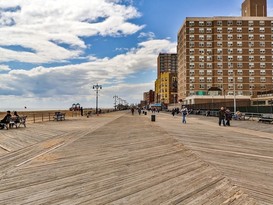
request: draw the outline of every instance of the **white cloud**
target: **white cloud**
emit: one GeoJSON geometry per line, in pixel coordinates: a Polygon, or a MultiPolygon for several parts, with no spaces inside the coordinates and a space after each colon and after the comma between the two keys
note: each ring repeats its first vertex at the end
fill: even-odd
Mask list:
{"type": "Polygon", "coordinates": [[[154,33],[153,32],[149,32],[145,33],[146,32],[141,32],[139,36],[137,37],[140,38],[148,38],[146,39],[151,40],[155,38],[156,37],[154,33]]]}
{"type": "Polygon", "coordinates": [[[10,66],[4,65],[0,65],[0,72],[3,71],[9,71],[12,70],[8,67],[10,66]]]}
{"type": "Polygon", "coordinates": [[[16,61],[32,63],[40,63],[57,62],[77,57],[84,53],[82,51],[90,45],[85,45],[85,42],[80,37],[88,37],[97,35],[108,36],[129,35],[141,30],[143,26],[128,22],[128,20],[139,17],[140,13],[133,7],[119,4],[119,1],[96,0],[67,0],[63,1],[49,0],[14,0],[0,1],[0,2],[0,47],[5,46],[7,47],[1,49],[1,53],[0,62],[12,61],[16,61]],[[22,51],[14,50],[7,46],[19,46],[24,49],[22,51]],[[67,46],[62,46],[63,43],[67,46]]]}
{"type": "Polygon", "coordinates": [[[17,104],[12,107],[25,106],[26,99],[30,99],[37,105],[50,107],[58,105],[57,107],[65,107],[76,102],[80,102],[84,106],[94,106],[94,93],[91,86],[98,83],[104,86],[101,92],[101,97],[100,104],[111,108],[113,100],[112,96],[116,94],[129,102],[141,101],[143,92],[153,88],[154,82],[140,83],[141,84],[125,82],[127,77],[137,72],[142,72],[150,70],[156,70],[156,61],[157,57],[160,52],[176,52],[176,44],[164,39],[162,40],[152,40],[139,43],[138,47],[132,49],[124,54],[118,55],[112,58],[97,58],[89,56],[93,60],[87,63],[48,68],[39,67],[29,70],[12,70],[0,75],[0,96],[7,96],[1,100],[1,105],[5,107],[10,106],[9,96],[19,99],[13,102],[17,104]]]}

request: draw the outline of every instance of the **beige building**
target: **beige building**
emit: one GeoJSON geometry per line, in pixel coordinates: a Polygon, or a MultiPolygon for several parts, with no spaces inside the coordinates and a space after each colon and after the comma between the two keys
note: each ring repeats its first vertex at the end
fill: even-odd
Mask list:
{"type": "Polygon", "coordinates": [[[257,92],[272,90],[273,80],[273,17],[253,17],[252,8],[258,9],[254,13],[266,15],[266,1],[262,0],[246,0],[242,5],[242,9],[246,9],[245,16],[239,17],[212,17],[196,18],[192,17],[186,18],[181,28],[178,33],[177,57],[178,61],[178,98],[185,101],[187,97],[200,96],[221,96],[223,100],[229,96],[236,96],[237,99],[244,98],[249,98],[257,95],[257,92]],[[255,2],[264,3],[263,6],[254,4],[255,2]],[[212,88],[217,88],[215,92],[208,92],[212,88]]]}

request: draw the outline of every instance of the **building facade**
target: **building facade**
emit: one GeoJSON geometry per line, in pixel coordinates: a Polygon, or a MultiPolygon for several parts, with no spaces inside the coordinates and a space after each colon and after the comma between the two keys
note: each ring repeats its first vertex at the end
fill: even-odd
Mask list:
{"type": "Polygon", "coordinates": [[[161,53],[158,55],[157,62],[157,78],[159,78],[161,74],[161,73],[168,72],[175,74],[177,73],[177,54],[175,53],[161,53]]]}
{"type": "Polygon", "coordinates": [[[222,91],[221,95],[231,95],[252,96],[258,92],[272,89],[273,77],[273,17],[206,17],[204,18],[186,18],[186,19],[178,34],[178,44],[177,48],[178,56],[178,98],[184,100],[187,96],[200,95],[206,95],[211,87],[217,87],[222,91]]]}
{"type": "Polygon", "coordinates": [[[144,92],[143,95],[143,100],[147,102],[148,106],[150,104],[152,104],[156,101],[154,101],[155,93],[153,90],[149,90],[148,92],[144,92]]]}
{"type": "Polygon", "coordinates": [[[266,17],[267,15],[267,1],[265,0],[245,0],[242,4],[242,16],[262,17],[266,17]]]}

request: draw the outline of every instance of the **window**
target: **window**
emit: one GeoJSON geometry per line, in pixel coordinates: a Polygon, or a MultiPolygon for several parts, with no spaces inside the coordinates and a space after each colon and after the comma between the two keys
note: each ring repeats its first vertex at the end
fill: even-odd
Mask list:
{"type": "Polygon", "coordinates": [[[217,77],[217,82],[219,83],[223,82],[223,78],[221,77],[217,77]]]}
{"type": "MultiPolygon", "coordinates": [[[[217,73],[218,75],[222,75],[223,73],[223,71],[222,70],[218,70],[217,73]]],[[[218,76],[218,78],[219,78],[219,77],[218,76]]],[[[222,80],[222,77],[221,78],[222,80]]]]}
{"type": "MultiPolygon", "coordinates": [[[[249,75],[254,75],[254,70],[249,70],[249,75]]],[[[253,80],[254,82],[254,77],[253,80]]],[[[249,77],[249,79],[250,79],[250,78],[249,77]]]]}
{"type": "Polygon", "coordinates": [[[228,34],[228,40],[232,40],[233,39],[233,35],[232,34],[228,34]]]}
{"type": "Polygon", "coordinates": [[[222,47],[222,42],[220,41],[218,41],[217,44],[218,47],[222,47]]]}
{"type": "Polygon", "coordinates": [[[189,44],[190,48],[193,48],[194,46],[194,42],[190,42],[189,44]]]}
{"type": "Polygon", "coordinates": [[[241,63],[237,63],[237,67],[240,68],[244,67],[243,66],[243,63],[239,62],[241,63]]]}
{"type": "Polygon", "coordinates": [[[194,89],[194,84],[190,84],[190,89],[194,89]]]}
{"type": "Polygon", "coordinates": [[[212,33],[212,29],[210,28],[208,28],[206,29],[207,33],[212,33]]]}
{"type": "Polygon", "coordinates": [[[260,36],[260,40],[265,40],[265,35],[263,34],[258,35],[260,36]]]}
{"type": "Polygon", "coordinates": [[[254,24],[254,22],[252,21],[248,21],[248,25],[251,26],[255,25],[254,24]]]}
{"type": "Polygon", "coordinates": [[[255,85],[254,84],[250,84],[249,87],[249,89],[254,89],[255,87],[255,85]]]}
{"type": "Polygon", "coordinates": [[[254,32],[254,28],[253,27],[249,27],[248,30],[250,32],[254,32]]]}
{"type": "Polygon", "coordinates": [[[207,21],[206,25],[207,23],[207,26],[212,26],[212,22],[211,21],[207,21]]]}
{"type": "Polygon", "coordinates": [[[242,38],[242,34],[237,34],[237,39],[241,40],[242,38]]]}
{"type": "Polygon", "coordinates": [[[264,56],[260,56],[260,60],[263,61],[265,61],[266,57],[264,56]]]}
{"type": "Polygon", "coordinates": [[[249,43],[249,47],[253,47],[254,46],[254,42],[252,41],[250,42],[249,43]]]}
{"type": "Polygon", "coordinates": [[[217,34],[217,38],[218,40],[222,40],[222,35],[221,34],[217,34]]]}
{"type": "Polygon", "coordinates": [[[222,28],[221,27],[217,27],[217,31],[218,33],[222,33],[222,28]]]}
{"type": "Polygon", "coordinates": [[[242,31],[242,27],[237,27],[237,32],[241,33],[242,31]]]}
{"type": "Polygon", "coordinates": [[[207,37],[207,40],[212,40],[212,35],[207,35],[206,39],[207,37]]]}
{"type": "Polygon", "coordinates": [[[199,56],[199,61],[202,61],[200,62],[204,61],[204,56],[199,56]]]}
{"type": "Polygon", "coordinates": [[[229,83],[233,82],[233,77],[228,77],[228,81],[229,83]]]}
{"type": "Polygon", "coordinates": [[[237,21],[237,26],[242,26],[242,21],[237,21]]]}
{"type": "Polygon", "coordinates": [[[193,55],[195,50],[194,49],[190,49],[190,55],[193,55]]]}
{"type": "Polygon", "coordinates": [[[203,40],[201,41],[205,40],[204,35],[199,35],[199,40],[203,40]]]}
{"type": "Polygon", "coordinates": [[[212,82],[212,77],[207,77],[207,82],[210,83],[212,82]]]}
{"type": "Polygon", "coordinates": [[[228,48],[227,52],[228,50],[228,54],[232,54],[233,53],[233,49],[232,48],[228,48]]]}
{"type": "Polygon", "coordinates": [[[254,49],[249,49],[249,54],[254,54],[254,49]]]}
{"type": "MultiPolygon", "coordinates": [[[[237,84],[237,89],[243,89],[243,84],[237,84]]],[[[240,82],[242,82],[241,80],[240,82]]]]}
{"type": "Polygon", "coordinates": [[[222,56],[217,56],[217,60],[220,61],[222,61],[222,56]]]}
{"type": "Polygon", "coordinates": [[[192,70],[195,66],[195,64],[194,63],[190,63],[189,65],[192,70]]]}
{"type": "Polygon", "coordinates": [[[249,68],[254,68],[254,63],[249,63],[249,68]]]}
{"type": "Polygon", "coordinates": [[[233,42],[229,41],[228,42],[228,47],[232,47],[233,46],[233,42]]]}
{"type": "Polygon", "coordinates": [[[238,54],[242,54],[242,51],[244,51],[240,48],[238,48],[237,51],[238,54]]]}
{"type": "Polygon", "coordinates": [[[205,74],[204,70],[199,70],[199,75],[204,75],[205,74]]]}
{"type": "Polygon", "coordinates": [[[267,65],[263,62],[261,63],[260,64],[260,68],[265,68],[266,66],[267,65]]]}
{"type": "Polygon", "coordinates": [[[265,42],[262,41],[259,43],[260,47],[265,47],[265,42]]]}
{"type": "Polygon", "coordinates": [[[204,22],[203,21],[199,21],[199,26],[204,26],[204,22]]]}
{"type": "Polygon", "coordinates": [[[260,54],[265,54],[265,49],[260,49],[260,54]]]}
{"type": "Polygon", "coordinates": [[[207,63],[207,68],[212,68],[212,63],[207,63]]]}
{"type": "Polygon", "coordinates": [[[199,68],[204,68],[204,63],[199,63],[199,68]]]}
{"type": "Polygon", "coordinates": [[[243,75],[243,71],[241,70],[237,70],[237,74],[239,75],[243,75]]]}
{"type": "Polygon", "coordinates": [[[259,25],[262,26],[266,25],[265,24],[265,22],[263,21],[259,21],[259,25]]]}
{"type": "Polygon", "coordinates": [[[199,33],[204,33],[205,29],[204,31],[204,28],[199,28],[199,33]]]}
{"type": "Polygon", "coordinates": [[[199,87],[201,89],[205,89],[206,87],[206,85],[204,84],[200,84],[199,87]]]}
{"type": "Polygon", "coordinates": [[[264,77],[260,77],[260,82],[266,82],[266,78],[264,77]]]}
{"type": "Polygon", "coordinates": [[[266,71],[264,70],[260,70],[260,75],[266,75],[266,71]]]}
{"type": "Polygon", "coordinates": [[[241,77],[237,77],[237,82],[240,82],[238,83],[243,82],[243,78],[241,77]]]}
{"type": "Polygon", "coordinates": [[[189,23],[189,27],[190,25],[191,27],[195,25],[194,21],[190,21],[189,23]]]}
{"type": "Polygon", "coordinates": [[[195,57],[194,56],[190,56],[190,60],[191,62],[195,60],[195,57]]]}
{"type": "Polygon", "coordinates": [[[233,28],[232,27],[228,27],[227,32],[228,30],[228,34],[229,33],[233,32],[233,28]]]}
{"type": "Polygon", "coordinates": [[[228,20],[227,23],[228,26],[232,26],[233,25],[233,21],[232,20],[228,20]]]}
{"type": "Polygon", "coordinates": [[[207,49],[207,54],[210,55],[212,54],[212,49],[207,49]]]}
{"type": "Polygon", "coordinates": [[[260,27],[259,30],[261,32],[265,32],[265,28],[264,27],[260,27]]]}
{"type": "Polygon", "coordinates": [[[204,47],[204,42],[199,42],[199,47],[204,47]]]}
{"type": "Polygon", "coordinates": [[[228,74],[229,76],[233,76],[233,70],[228,70],[228,74]]]}
{"type": "MultiPolygon", "coordinates": [[[[228,84],[228,88],[229,90],[233,89],[233,84],[228,84]]],[[[233,92],[229,92],[228,95],[233,95],[233,92]]]]}
{"type": "Polygon", "coordinates": [[[244,60],[243,59],[243,57],[241,56],[237,56],[237,60],[240,61],[244,60]]]}
{"type": "Polygon", "coordinates": [[[196,38],[195,37],[194,35],[190,35],[189,38],[190,41],[192,41],[196,38]]]}
{"type": "Polygon", "coordinates": [[[217,26],[222,26],[222,21],[217,21],[217,26]]]}
{"type": "Polygon", "coordinates": [[[217,49],[217,54],[222,54],[222,51],[224,51],[220,48],[217,49]]]}
{"type": "Polygon", "coordinates": [[[254,61],[254,56],[249,56],[249,61],[254,61]]]}
{"type": "Polygon", "coordinates": [[[242,47],[242,42],[241,41],[237,41],[237,45],[238,47],[242,47]]]}
{"type": "Polygon", "coordinates": [[[195,72],[194,70],[190,70],[190,76],[194,76],[195,72]]]}
{"type": "MultiPolygon", "coordinates": [[[[220,62],[218,62],[217,65],[218,68],[223,68],[223,64],[220,62]]],[[[273,66],[273,65],[272,64],[272,66],[273,66]]]]}
{"type": "Polygon", "coordinates": [[[207,42],[207,47],[212,47],[212,42],[207,42]]]}
{"type": "Polygon", "coordinates": [[[212,56],[207,56],[207,61],[212,61],[212,56]]]}
{"type": "Polygon", "coordinates": [[[193,83],[195,82],[195,78],[194,77],[190,77],[190,82],[193,83]]]}
{"type": "Polygon", "coordinates": [[[233,61],[233,56],[228,56],[228,61],[233,61]]]}
{"type": "Polygon", "coordinates": [[[228,63],[228,68],[233,68],[233,63],[229,62],[228,63]]]}
{"type": "Polygon", "coordinates": [[[254,39],[254,35],[253,34],[249,34],[249,36],[248,34],[249,40],[253,40],[254,39]]]}
{"type": "Polygon", "coordinates": [[[211,76],[212,74],[212,70],[207,70],[207,75],[211,76]]]}
{"type": "Polygon", "coordinates": [[[190,28],[189,31],[189,33],[194,33],[194,28],[190,28]]]}
{"type": "Polygon", "coordinates": [[[199,49],[199,54],[204,55],[204,49],[199,49]]]}

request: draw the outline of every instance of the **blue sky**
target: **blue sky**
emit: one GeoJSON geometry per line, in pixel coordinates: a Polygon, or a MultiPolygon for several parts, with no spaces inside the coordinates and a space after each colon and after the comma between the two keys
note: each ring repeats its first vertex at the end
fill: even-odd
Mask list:
{"type": "MultiPolygon", "coordinates": [[[[142,98],[144,92],[154,88],[154,82],[156,78],[156,62],[159,52],[176,52],[176,39],[178,31],[186,17],[219,16],[240,16],[241,0],[167,0],[50,0],[0,0],[0,111],[8,109],[22,108],[26,106],[31,109],[67,109],[74,103],[79,103],[84,107],[95,107],[95,91],[91,88],[95,84],[100,84],[104,88],[100,91],[99,102],[100,107],[113,107],[114,101],[113,96],[117,95],[129,103],[138,103],[142,98]]],[[[272,15],[273,0],[268,0],[268,13],[272,15]]]]}

